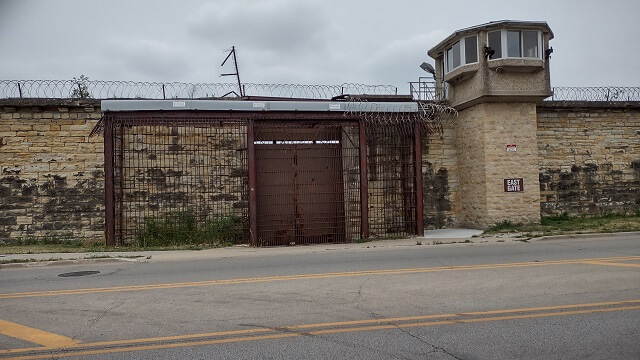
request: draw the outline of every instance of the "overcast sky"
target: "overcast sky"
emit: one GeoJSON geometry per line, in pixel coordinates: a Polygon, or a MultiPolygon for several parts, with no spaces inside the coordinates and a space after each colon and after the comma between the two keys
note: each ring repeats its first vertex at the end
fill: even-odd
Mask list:
{"type": "Polygon", "coordinates": [[[553,86],[640,86],[640,0],[537,0],[522,1],[468,0],[446,1],[409,0],[382,1],[314,0],[216,0],[209,1],[119,0],[98,1],[76,0],[0,0],[0,79],[69,79],[83,74],[94,80],[174,81],[187,82],[234,82],[232,77],[219,78],[220,74],[234,69],[219,67],[226,55],[224,50],[236,45],[242,82],[250,83],[338,84],[347,82],[397,85],[400,93],[408,93],[408,82],[426,74],[417,66],[424,61],[433,62],[425,52],[456,30],[496,20],[504,19],[546,21],[554,32],[551,77],[553,86]]]}

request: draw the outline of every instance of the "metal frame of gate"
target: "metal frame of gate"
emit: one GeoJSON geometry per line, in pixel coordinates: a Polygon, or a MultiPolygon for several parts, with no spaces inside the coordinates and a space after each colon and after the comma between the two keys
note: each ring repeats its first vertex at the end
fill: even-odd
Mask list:
{"type": "MultiPolygon", "coordinates": [[[[416,122],[402,125],[369,124],[365,116],[352,109],[346,111],[347,104],[330,102],[265,102],[198,100],[186,101],[123,101],[103,101],[104,114],[102,124],[104,129],[106,245],[128,245],[127,235],[138,230],[126,228],[123,210],[136,184],[128,187],[123,185],[133,173],[126,166],[126,158],[134,155],[137,138],[126,132],[136,127],[144,127],[148,133],[167,131],[187,132],[193,129],[197,134],[226,127],[239,129],[231,131],[244,136],[244,153],[228,172],[243,166],[247,172],[241,174],[244,190],[238,201],[239,207],[246,202],[246,206],[239,210],[229,206],[222,211],[238,213],[242,220],[243,236],[235,242],[248,242],[251,246],[272,245],[259,240],[257,217],[258,213],[256,141],[260,148],[260,130],[269,128],[290,129],[301,128],[316,129],[333,127],[342,131],[348,129],[354,145],[348,160],[353,167],[343,171],[341,175],[357,182],[346,194],[344,200],[345,221],[356,218],[344,227],[357,226],[357,239],[352,232],[344,241],[355,241],[359,238],[380,237],[417,234],[423,236],[422,153],[422,126],[416,122]],[[389,139],[400,138],[393,149],[386,145],[369,141],[382,133],[389,139]],[[385,214],[385,208],[392,202],[401,202],[399,214],[385,214]],[[386,195],[391,186],[401,185],[394,196],[386,195]],[[376,146],[388,152],[385,159],[375,152],[376,146]],[[378,163],[377,156],[391,165],[369,164],[368,159],[378,163]],[[370,222],[370,210],[383,226],[370,222]],[[386,178],[379,178],[379,171],[390,173],[386,178]],[[394,172],[392,163],[397,160],[400,167],[394,172]],[[394,126],[403,131],[388,131],[394,126]]],[[[166,141],[160,152],[177,145],[166,141]]],[[[202,178],[189,174],[195,183],[202,182],[202,178]]],[[[370,102],[364,111],[377,111],[370,102]]],[[[409,112],[413,111],[409,104],[401,104],[409,112]]],[[[146,205],[143,200],[138,204],[141,209],[146,205]]],[[[200,143],[196,142],[190,146],[197,149],[200,143]]],[[[189,184],[180,184],[190,191],[189,184]]],[[[327,237],[327,241],[340,241],[327,237]]],[[[206,214],[198,215],[206,219],[206,214]]],[[[275,241],[274,245],[284,245],[275,241]]]]}

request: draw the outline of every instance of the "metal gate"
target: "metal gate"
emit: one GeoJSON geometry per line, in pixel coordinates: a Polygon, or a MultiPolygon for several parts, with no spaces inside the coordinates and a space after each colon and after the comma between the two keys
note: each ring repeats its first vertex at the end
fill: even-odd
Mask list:
{"type": "MultiPolygon", "coordinates": [[[[357,151],[350,151],[349,144],[345,144],[345,151],[343,155],[342,126],[330,127],[288,128],[258,128],[256,132],[255,148],[257,181],[257,235],[258,245],[264,246],[344,242],[353,239],[346,233],[346,222],[349,220],[345,213],[345,193],[358,191],[357,187],[344,185],[344,172],[350,170],[345,168],[343,158],[357,156],[357,151]]],[[[355,230],[359,232],[359,225],[355,230]]]]}
{"type": "Polygon", "coordinates": [[[338,113],[310,114],[302,120],[296,112],[281,112],[268,117],[262,112],[244,114],[240,113],[175,111],[169,112],[106,112],[104,118],[105,150],[106,230],[107,244],[142,246],[217,243],[248,243],[254,246],[272,246],[298,244],[353,242],[368,238],[384,238],[419,234],[422,228],[421,127],[412,123],[389,124],[338,113]]]}

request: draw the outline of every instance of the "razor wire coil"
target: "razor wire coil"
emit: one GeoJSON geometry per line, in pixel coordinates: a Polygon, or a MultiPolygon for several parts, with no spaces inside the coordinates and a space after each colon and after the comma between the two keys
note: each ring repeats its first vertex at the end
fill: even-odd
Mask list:
{"type": "MultiPolygon", "coordinates": [[[[239,90],[237,84],[229,83],[138,82],[132,81],[108,81],[96,80],[84,81],[76,80],[0,80],[0,98],[48,98],[52,99],[81,98],[106,99],[186,99],[238,97],[239,90]]],[[[345,94],[370,94],[391,95],[397,93],[397,88],[391,85],[371,85],[352,83],[345,83],[338,85],[267,84],[242,83],[243,93],[247,96],[257,96],[314,99],[326,99],[345,94]]]]}

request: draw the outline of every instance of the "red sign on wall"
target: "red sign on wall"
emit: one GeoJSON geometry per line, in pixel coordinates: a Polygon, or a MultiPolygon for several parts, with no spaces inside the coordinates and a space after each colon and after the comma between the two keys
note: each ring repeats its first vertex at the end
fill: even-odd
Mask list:
{"type": "Polygon", "coordinates": [[[523,182],[523,178],[510,178],[508,179],[504,179],[504,192],[523,192],[524,190],[523,182]]]}

